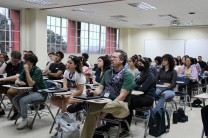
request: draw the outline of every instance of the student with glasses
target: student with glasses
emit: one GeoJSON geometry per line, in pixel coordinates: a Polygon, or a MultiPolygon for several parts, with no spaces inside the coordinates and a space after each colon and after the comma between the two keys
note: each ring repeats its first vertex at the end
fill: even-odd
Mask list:
{"type": "MultiPolygon", "coordinates": [[[[96,120],[104,118],[109,112],[113,117],[120,118],[124,118],[128,116],[129,114],[128,104],[130,101],[131,96],[131,92],[135,83],[134,80],[133,76],[129,71],[125,70],[124,66],[125,66],[127,59],[127,55],[124,51],[120,50],[116,50],[113,54],[111,58],[111,63],[112,69],[106,71],[103,77],[99,86],[96,90],[92,91],[93,95],[102,95],[106,98],[112,100],[105,104],[90,104],[90,107],[88,111],[82,131],[81,136],[81,138],[92,138],[95,130],[96,124],[96,120]]],[[[122,136],[128,134],[128,130],[126,126],[122,124],[122,128],[126,131],[121,131],[120,136],[122,136]]]]}
{"type": "MultiPolygon", "coordinates": [[[[13,93],[7,92],[8,88],[2,86],[2,85],[9,84],[14,84],[15,81],[19,76],[23,69],[23,61],[21,59],[21,53],[17,51],[13,51],[11,54],[11,59],[7,61],[4,62],[0,69],[0,75],[4,74],[2,73],[7,73],[7,77],[3,78],[0,78],[0,94],[7,93],[7,95],[10,101],[13,99],[16,94],[17,93],[13,93]]],[[[15,120],[18,114],[17,109],[15,108],[13,108],[14,113],[10,120],[15,120]]],[[[5,114],[4,110],[0,108],[0,116],[5,114]]]]}
{"type": "Polygon", "coordinates": [[[77,103],[77,100],[73,100],[69,98],[75,96],[80,96],[83,92],[86,79],[82,71],[82,69],[79,58],[75,56],[69,56],[66,66],[66,69],[63,76],[63,89],[66,90],[73,90],[76,91],[71,94],[72,95],[57,96],[53,96],[50,98],[50,102],[54,105],[60,108],[62,112],[66,112],[67,110],[67,106],[70,104],[77,103]]]}

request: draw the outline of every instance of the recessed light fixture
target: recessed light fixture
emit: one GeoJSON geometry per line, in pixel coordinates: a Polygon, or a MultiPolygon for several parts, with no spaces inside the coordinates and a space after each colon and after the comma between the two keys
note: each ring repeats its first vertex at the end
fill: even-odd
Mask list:
{"type": "Polygon", "coordinates": [[[127,22],[129,21],[119,18],[109,18],[112,20],[118,22],[127,22]]]}
{"type": "Polygon", "coordinates": [[[178,19],[178,18],[170,14],[166,14],[168,15],[158,15],[160,18],[170,20],[174,20],[178,19]]]}
{"type": "Polygon", "coordinates": [[[154,24],[136,24],[137,27],[149,27],[154,26],[154,24]]]}
{"type": "Polygon", "coordinates": [[[189,14],[193,15],[194,14],[196,13],[194,12],[189,12],[189,14]]]}
{"type": "Polygon", "coordinates": [[[153,10],[157,9],[157,8],[151,5],[144,2],[140,2],[138,3],[128,3],[129,6],[130,4],[130,6],[138,8],[140,10],[144,11],[153,10]]]}
{"type": "Polygon", "coordinates": [[[56,3],[55,3],[45,0],[25,0],[23,1],[27,2],[40,5],[43,6],[53,6],[58,4],[56,3]]]}
{"type": "Polygon", "coordinates": [[[82,8],[77,8],[79,9],[73,9],[72,11],[84,14],[93,14],[95,12],[87,10],[86,10],[82,8]]]}

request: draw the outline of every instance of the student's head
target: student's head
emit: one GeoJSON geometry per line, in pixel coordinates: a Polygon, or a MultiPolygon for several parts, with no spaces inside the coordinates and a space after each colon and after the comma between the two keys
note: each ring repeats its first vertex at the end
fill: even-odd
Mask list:
{"type": "Polygon", "coordinates": [[[90,56],[86,53],[82,53],[82,55],[87,61],[89,57],[90,56]]]}
{"type": "Polygon", "coordinates": [[[66,66],[66,68],[70,71],[77,71],[78,73],[82,73],[82,68],[80,63],[80,59],[76,56],[73,55],[69,56],[66,66]]]}
{"type": "Polygon", "coordinates": [[[156,56],[154,60],[156,64],[157,65],[161,65],[162,63],[162,57],[158,56],[157,57],[156,56]]]}
{"type": "Polygon", "coordinates": [[[162,59],[162,63],[163,67],[168,66],[169,66],[169,70],[173,71],[171,70],[173,70],[175,65],[174,61],[173,56],[169,54],[164,54],[166,55],[163,55],[162,59]]]}
{"type": "Polygon", "coordinates": [[[105,71],[107,66],[109,66],[110,63],[109,62],[108,58],[105,56],[100,56],[98,59],[98,66],[99,68],[103,68],[104,72],[105,71]]]}
{"type": "Polygon", "coordinates": [[[139,59],[136,65],[137,69],[141,72],[145,72],[145,71],[149,70],[150,64],[148,59],[140,58],[142,59],[139,59]]]}
{"type": "Polygon", "coordinates": [[[143,57],[141,55],[137,55],[138,59],[141,59],[143,57]]]}
{"type": "Polygon", "coordinates": [[[30,50],[29,49],[28,54],[34,54],[33,51],[30,50]]]}
{"type": "Polygon", "coordinates": [[[59,51],[57,52],[56,53],[55,62],[59,62],[64,58],[64,54],[60,51],[59,51]]]}
{"type": "Polygon", "coordinates": [[[131,56],[135,59],[134,60],[133,63],[136,64],[138,60],[139,59],[141,59],[137,57],[139,56],[136,55],[131,56]]]}
{"type": "Polygon", "coordinates": [[[128,62],[129,67],[136,66],[134,65],[138,62],[138,58],[136,61],[136,58],[133,56],[134,57],[129,58],[127,62],[128,62]]]}
{"type": "Polygon", "coordinates": [[[12,51],[11,56],[11,61],[12,65],[16,65],[20,63],[21,61],[21,53],[17,51],[12,51]]]}
{"type": "Polygon", "coordinates": [[[185,66],[186,58],[190,56],[186,55],[182,57],[182,64],[184,64],[185,66]]]}
{"type": "Polygon", "coordinates": [[[83,69],[83,74],[84,74],[86,78],[86,79],[87,84],[90,80],[90,78],[92,74],[92,69],[89,67],[84,66],[82,69],[83,69]]]}
{"type": "Polygon", "coordinates": [[[86,62],[86,58],[82,57],[84,56],[80,56],[78,57],[80,61],[82,67],[85,66],[89,66],[86,62]]]}
{"type": "Polygon", "coordinates": [[[0,62],[3,63],[5,62],[5,58],[4,54],[1,53],[0,56],[0,62]]]}
{"type": "Polygon", "coordinates": [[[53,61],[55,60],[55,53],[54,52],[50,52],[49,54],[48,52],[48,56],[52,62],[53,61]]]}
{"type": "Polygon", "coordinates": [[[38,61],[38,59],[36,55],[34,54],[28,54],[24,56],[25,65],[26,64],[28,64],[30,66],[36,66],[36,64],[38,61]]]}
{"type": "Polygon", "coordinates": [[[116,50],[112,55],[111,59],[112,59],[111,63],[112,67],[116,67],[121,66],[119,65],[125,66],[125,65],[127,61],[127,54],[122,50],[116,50]]]}
{"type": "Polygon", "coordinates": [[[175,67],[176,65],[180,65],[179,64],[178,58],[174,58],[175,67]]]}
{"type": "Polygon", "coordinates": [[[194,59],[191,57],[186,57],[185,64],[186,66],[190,66],[194,64],[194,59]]]}
{"type": "Polygon", "coordinates": [[[198,61],[202,61],[202,56],[198,56],[198,61]]]}

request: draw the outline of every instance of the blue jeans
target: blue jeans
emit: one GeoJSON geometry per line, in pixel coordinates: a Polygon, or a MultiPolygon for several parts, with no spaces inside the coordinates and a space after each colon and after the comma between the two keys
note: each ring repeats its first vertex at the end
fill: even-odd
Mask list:
{"type": "Polygon", "coordinates": [[[157,104],[155,108],[155,111],[157,111],[161,108],[164,108],[164,104],[166,100],[166,99],[173,98],[175,96],[175,92],[171,90],[162,91],[165,89],[163,88],[156,88],[155,94],[157,98],[158,95],[160,97],[157,104]]]}
{"type": "Polygon", "coordinates": [[[22,93],[18,95],[12,99],[13,105],[16,107],[18,111],[21,115],[23,119],[26,119],[27,117],[27,106],[28,104],[33,102],[34,101],[40,100],[44,100],[44,98],[41,94],[37,92],[32,92],[34,93],[29,94],[29,92],[26,92],[22,93]]]}

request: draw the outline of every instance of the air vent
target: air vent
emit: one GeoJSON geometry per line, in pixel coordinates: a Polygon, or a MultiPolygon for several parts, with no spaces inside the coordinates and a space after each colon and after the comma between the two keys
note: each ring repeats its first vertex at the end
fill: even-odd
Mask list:
{"type": "Polygon", "coordinates": [[[170,22],[170,26],[192,26],[193,24],[192,20],[191,22],[186,21],[174,20],[170,22]]]}
{"type": "Polygon", "coordinates": [[[77,8],[79,9],[73,9],[72,11],[84,14],[93,14],[95,12],[88,10],[86,10],[82,8],[77,8]]]}
{"type": "Polygon", "coordinates": [[[109,18],[112,20],[118,22],[128,22],[128,21],[123,19],[117,18],[109,18]]]}
{"type": "Polygon", "coordinates": [[[156,24],[138,24],[135,26],[140,27],[151,27],[155,25],[156,24]]]}
{"type": "Polygon", "coordinates": [[[39,5],[44,6],[53,6],[58,4],[56,3],[55,3],[45,0],[25,0],[23,1],[27,2],[39,5]]]}
{"type": "Polygon", "coordinates": [[[178,18],[170,14],[166,14],[168,15],[158,15],[160,18],[168,20],[174,20],[178,19],[178,18]]]}
{"type": "Polygon", "coordinates": [[[116,18],[126,18],[126,16],[122,15],[114,15],[116,16],[111,16],[109,17],[116,18]]]}

